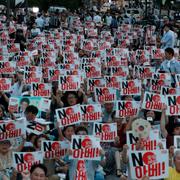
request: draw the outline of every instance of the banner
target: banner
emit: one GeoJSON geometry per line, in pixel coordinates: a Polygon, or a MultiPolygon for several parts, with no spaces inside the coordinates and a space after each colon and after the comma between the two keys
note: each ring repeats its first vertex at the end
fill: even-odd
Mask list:
{"type": "Polygon", "coordinates": [[[134,71],[133,75],[134,73],[135,77],[137,77],[141,79],[145,79],[152,78],[152,74],[155,73],[155,67],[153,67],[139,66],[135,65],[134,68],[133,73],[134,71]]]}
{"type": "Polygon", "coordinates": [[[65,141],[42,141],[41,146],[41,150],[43,153],[44,160],[45,159],[49,159],[62,158],[66,155],[67,151],[70,147],[70,146],[69,142],[65,141]]]}
{"type": "Polygon", "coordinates": [[[13,157],[12,155],[13,163],[13,167],[20,173],[28,170],[29,172],[30,170],[32,165],[36,164],[40,164],[43,163],[43,156],[41,151],[38,151],[34,152],[13,152],[13,157]]]}
{"type": "Polygon", "coordinates": [[[114,116],[122,118],[124,117],[137,116],[139,112],[140,107],[140,103],[137,101],[116,101],[116,115],[114,116]]]}
{"type": "Polygon", "coordinates": [[[100,151],[101,150],[100,143],[100,138],[95,136],[83,135],[73,135],[72,137],[71,144],[72,156],[71,154],[70,159],[76,159],[93,160],[97,160],[97,161],[101,160],[101,156],[100,151]]]}
{"type": "Polygon", "coordinates": [[[162,111],[162,107],[165,102],[164,96],[163,96],[159,94],[148,92],[146,91],[144,95],[143,101],[142,104],[142,109],[157,111],[161,112],[162,111]]]}
{"type": "Polygon", "coordinates": [[[164,95],[173,95],[180,94],[180,89],[179,88],[175,88],[162,86],[161,89],[161,94],[164,95]]]}
{"type": "Polygon", "coordinates": [[[180,113],[180,95],[167,95],[165,99],[167,107],[166,111],[166,115],[171,116],[178,116],[180,113]]]}
{"type": "MultiPolygon", "coordinates": [[[[151,130],[149,136],[146,140],[141,140],[141,142],[143,146],[144,150],[155,150],[159,149],[158,144],[159,142],[163,143],[164,141],[164,139],[160,139],[159,132],[159,130],[151,130]]],[[[132,131],[127,131],[126,134],[126,140],[128,147],[129,145],[130,150],[134,150],[137,148],[135,147],[137,142],[138,142],[139,138],[134,136],[132,131]]],[[[166,149],[166,146],[165,147],[166,149]]]]}
{"type": "Polygon", "coordinates": [[[87,91],[93,92],[95,87],[105,87],[105,85],[106,83],[104,78],[88,78],[87,81],[87,91]]]}
{"type": "Polygon", "coordinates": [[[118,76],[104,76],[104,78],[106,82],[106,87],[110,88],[111,86],[111,88],[120,89],[120,82],[121,78],[118,76]]]}
{"type": "Polygon", "coordinates": [[[85,73],[87,78],[101,78],[101,66],[98,64],[95,64],[91,65],[85,65],[84,68],[85,73]]]}
{"type": "Polygon", "coordinates": [[[128,156],[129,158],[131,178],[134,179],[140,179],[144,177],[145,176],[149,177],[151,179],[161,179],[166,178],[168,177],[169,167],[169,157],[168,150],[157,150],[155,151],[130,151],[128,156]]]}
{"type": "Polygon", "coordinates": [[[94,90],[95,98],[96,102],[104,103],[109,102],[115,101],[117,99],[116,94],[116,89],[104,87],[103,88],[99,87],[95,87],[94,90]]]}
{"type": "Polygon", "coordinates": [[[69,125],[76,124],[82,122],[81,115],[80,105],[78,105],[80,104],[76,105],[65,108],[56,109],[57,122],[58,122],[60,127],[68,126],[69,125]]]}
{"type": "Polygon", "coordinates": [[[9,78],[0,78],[0,91],[7,92],[9,92],[11,88],[11,79],[9,78]]]}
{"type": "Polygon", "coordinates": [[[4,121],[0,122],[0,141],[3,141],[8,139],[9,140],[13,140],[26,134],[25,121],[19,121],[11,120],[9,121],[4,121]]]}
{"type": "Polygon", "coordinates": [[[51,95],[52,86],[51,84],[43,83],[31,83],[31,95],[34,96],[35,96],[50,97],[51,95]]]}
{"type": "Polygon", "coordinates": [[[24,80],[25,84],[38,83],[40,83],[41,82],[42,74],[41,72],[34,71],[26,72],[28,71],[24,72],[24,80]]]}
{"type": "Polygon", "coordinates": [[[0,74],[14,74],[16,69],[16,63],[12,61],[8,62],[10,61],[0,61],[0,74]]]}
{"type": "MultiPolygon", "coordinates": [[[[50,109],[51,100],[44,98],[40,97],[36,97],[30,96],[32,97],[24,96],[20,96],[18,97],[10,97],[9,102],[9,104],[8,109],[13,112],[20,113],[24,113],[26,108],[30,105],[36,106],[38,108],[39,112],[43,111],[46,112],[50,109]]],[[[40,113],[38,114],[40,115],[40,113]]]]}
{"type": "Polygon", "coordinates": [[[82,121],[85,122],[101,122],[102,120],[102,109],[100,104],[90,104],[86,105],[82,105],[80,106],[81,110],[82,121]]]}
{"type": "Polygon", "coordinates": [[[60,76],[59,79],[59,90],[64,91],[76,91],[80,88],[81,78],[80,76],[74,75],[70,75],[66,76],[60,76]]]}
{"type": "Polygon", "coordinates": [[[97,123],[95,122],[93,126],[93,135],[99,136],[101,140],[101,142],[114,142],[116,137],[117,137],[117,123],[97,123]]]}
{"type": "Polygon", "coordinates": [[[141,81],[137,79],[133,80],[120,81],[120,95],[141,95],[141,81]]]}

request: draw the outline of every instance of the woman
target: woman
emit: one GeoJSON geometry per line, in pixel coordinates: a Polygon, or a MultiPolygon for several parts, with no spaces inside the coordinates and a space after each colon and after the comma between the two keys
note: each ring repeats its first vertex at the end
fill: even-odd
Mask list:
{"type": "Polygon", "coordinates": [[[38,137],[37,135],[34,141],[34,146],[36,150],[37,151],[41,151],[41,145],[42,141],[48,140],[48,138],[44,135],[39,135],[38,137]]]}
{"type": "Polygon", "coordinates": [[[47,176],[47,171],[48,173],[46,166],[45,166],[42,164],[36,164],[32,166],[30,170],[30,179],[33,180],[38,180],[36,179],[41,180],[47,180],[48,179],[47,176]]]}

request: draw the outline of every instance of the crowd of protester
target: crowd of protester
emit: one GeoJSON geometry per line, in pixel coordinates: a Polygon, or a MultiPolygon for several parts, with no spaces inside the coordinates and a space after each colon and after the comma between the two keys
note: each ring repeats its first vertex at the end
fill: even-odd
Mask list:
{"type": "MultiPolygon", "coordinates": [[[[174,140],[174,136],[180,136],[180,107],[177,99],[177,113],[174,115],[167,115],[168,104],[164,100],[162,105],[158,110],[154,108],[145,108],[142,106],[146,92],[153,93],[165,98],[166,95],[173,95],[178,99],[180,96],[180,69],[178,40],[178,35],[168,21],[159,27],[158,31],[163,33],[157,33],[157,27],[153,25],[142,25],[133,17],[123,16],[116,13],[103,13],[81,10],[73,12],[36,13],[30,12],[25,13],[20,10],[15,14],[11,14],[9,21],[6,16],[2,14],[0,24],[0,116],[1,124],[6,124],[9,122],[25,122],[25,124],[33,122],[35,125],[40,123],[45,129],[39,133],[33,129],[29,130],[27,125],[25,129],[26,133],[19,137],[19,143],[15,144],[12,142],[12,138],[1,138],[0,143],[0,180],[10,180],[8,179],[25,180],[65,179],[74,180],[100,180],[118,178],[122,180],[133,180],[130,172],[132,164],[129,160],[129,152],[131,144],[127,142],[127,132],[134,131],[133,123],[139,121],[141,126],[142,119],[146,121],[150,127],[149,131],[146,129],[147,133],[151,130],[158,130],[158,138],[165,140],[165,143],[159,142],[156,148],[150,150],[169,150],[168,159],[169,173],[166,180],[180,180],[180,147],[175,147],[174,140]],[[88,160],[68,159],[72,152],[70,146],[73,135],[80,135],[85,136],[93,134],[93,122],[70,123],[70,125],[63,126],[59,124],[57,110],[69,107],[73,107],[79,105],[95,105],[100,104],[102,113],[101,123],[106,124],[116,123],[117,127],[117,137],[114,138],[114,142],[101,142],[100,161],[94,160],[88,160]],[[20,172],[14,167],[13,156],[13,152],[38,152],[42,151],[42,141],[59,141],[66,142],[69,147],[64,157],[57,157],[50,159],[45,159],[39,164],[34,164],[22,172],[20,172]],[[122,87],[116,87],[116,83],[131,80],[136,80],[140,81],[140,94],[136,93],[121,94],[122,87]],[[115,89],[117,96],[115,99],[101,102],[96,96],[95,87],[104,87],[115,89]],[[134,102],[140,105],[136,114],[131,114],[130,107],[126,108],[127,113],[123,117],[117,116],[117,101],[134,102]],[[80,86],[75,90],[62,90],[60,76],[72,76],[71,80],[73,83],[73,76],[79,76],[80,86]],[[34,95],[32,83],[41,83],[50,87],[50,93],[47,95],[40,92],[41,97],[34,95]],[[50,103],[48,109],[41,110],[40,105],[33,104],[30,100],[34,97],[48,99],[50,103]],[[168,79],[162,79],[164,83],[157,85],[159,89],[153,90],[152,83],[155,78],[156,73],[163,77],[170,76],[170,83],[165,82],[168,79]],[[112,81],[110,86],[107,83],[101,84],[100,79],[105,81],[106,77],[116,77],[117,82],[112,81]],[[136,68],[146,68],[150,68],[149,73],[145,74],[141,77],[140,71],[136,72],[136,68]],[[82,168],[85,172],[84,177],[77,177],[77,168],[82,168]],[[162,94],[162,88],[170,88],[175,90],[168,94],[162,94]],[[99,85],[93,84],[90,91],[89,79],[94,80],[99,80],[99,85]],[[10,79],[11,83],[10,87],[6,88],[3,79],[10,79]],[[13,105],[13,98],[20,99],[18,103],[18,110],[13,105]],[[53,80],[50,71],[59,70],[53,80]],[[118,69],[116,73],[111,72],[116,67],[118,69]],[[7,66],[5,62],[10,62],[7,66]]],[[[149,141],[144,137],[139,136],[135,143],[134,151],[148,151],[144,145],[144,141],[149,141]]],[[[149,176],[145,172],[140,180],[157,179],[149,176]]],[[[0,134],[3,134],[3,127],[0,127],[0,134]]]]}

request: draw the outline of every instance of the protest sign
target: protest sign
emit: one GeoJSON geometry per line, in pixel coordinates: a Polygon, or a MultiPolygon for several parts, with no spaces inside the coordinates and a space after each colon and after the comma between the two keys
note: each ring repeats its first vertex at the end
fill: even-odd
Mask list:
{"type": "Polygon", "coordinates": [[[141,79],[145,79],[152,78],[152,74],[155,73],[155,67],[140,66],[135,65],[134,68],[133,73],[135,76],[136,77],[140,78],[141,79]]]}
{"type": "Polygon", "coordinates": [[[0,141],[7,140],[7,139],[9,140],[13,140],[17,138],[23,136],[21,135],[25,135],[26,131],[25,130],[25,121],[15,121],[9,120],[11,121],[6,122],[8,121],[4,121],[0,122],[0,141]]]}
{"type": "Polygon", "coordinates": [[[49,82],[58,81],[59,81],[59,77],[61,73],[60,74],[60,70],[52,68],[49,68],[48,71],[48,78],[49,82]]]}
{"type": "Polygon", "coordinates": [[[11,88],[11,79],[9,78],[0,78],[0,91],[5,92],[9,92],[11,88]]]}
{"type": "Polygon", "coordinates": [[[52,85],[47,83],[31,83],[31,95],[34,96],[35,96],[50,97],[51,95],[51,93],[52,85]]]}
{"type": "Polygon", "coordinates": [[[87,90],[91,92],[93,92],[95,87],[105,87],[105,85],[106,83],[104,78],[88,78],[87,81],[87,90]]]}
{"type": "Polygon", "coordinates": [[[180,89],[179,88],[175,88],[162,86],[161,89],[161,94],[164,95],[173,95],[180,94],[180,89]]]}
{"type": "Polygon", "coordinates": [[[116,101],[116,112],[115,116],[118,117],[124,118],[123,117],[137,116],[139,112],[140,107],[140,103],[136,101],[116,101]]]}
{"type": "Polygon", "coordinates": [[[120,77],[116,76],[104,76],[104,78],[106,82],[106,87],[111,88],[119,89],[120,87],[120,77]]]}
{"type": "Polygon", "coordinates": [[[176,149],[180,149],[180,136],[176,136],[175,134],[174,139],[174,146],[176,149]]]}
{"type": "Polygon", "coordinates": [[[142,104],[142,109],[157,111],[161,112],[162,111],[162,107],[165,102],[164,96],[159,94],[148,92],[146,91],[144,95],[143,101],[142,104]]]}
{"type": "Polygon", "coordinates": [[[0,74],[14,74],[15,72],[16,67],[16,63],[12,61],[0,61],[0,74]]]}
{"type": "MultiPolygon", "coordinates": [[[[162,141],[161,140],[159,136],[159,130],[150,130],[150,133],[148,138],[146,139],[142,139],[141,142],[143,146],[144,150],[154,150],[158,149],[158,143],[162,141]]],[[[138,143],[139,138],[134,136],[132,131],[127,131],[126,134],[126,140],[128,147],[129,145],[130,150],[135,150],[136,146],[135,148],[137,141],[138,143]]]]}
{"type": "Polygon", "coordinates": [[[65,108],[56,109],[57,122],[58,122],[60,127],[68,126],[69,125],[79,123],[83,120],[81,118],[81,114],[80,105],[78,104],[76,105],[65,108]]]}
{"type": "Polygon", "coordinates": [[[180,113],[180,95],[167,95],[165,98],[166,103],[167,107],[166,111],[166,115],[172,116],[176,116],[177,114],[177,117],[180,113]]]}
{"type": "Polygon", "coordinates": [[[42,75],[42,73],[35,71],[26,72],[28,71],[24,72],[24,80],[25,84],[38,83],[42,82],[41,81],[42,75]]]}
{"type": "Polygon", "coordinates": [[[95,136],[83,135],[73,135],[72,137],[71,144],[72,156],[71,154],[70,159],[76,159],[93,160],[99,160],[101,159],[101,155],[100,150],[101,150],[100,143],[100,138],[95,136]]]}
{"type": "Polygon", "coordinates": [[[101,122],[102,120],[102,112],[101,105],[99,104],[89,104],[87,105],[82,105],[80,106],[81,110],[82,121],[87,122],[101,122]]]}
{"type": "Polygon", "coordinates": [[[43,152],[43,156],[45,159],[49,159],[62,158],[66,155],[67,151],[70,147],[70,146],[69,142],[65,141],[42,141],[41,146],[41,151],[43,152]]]}
{"type": "Polygon", "coordinates": [[[59,89],[62,91],[76,91],[80,88],[81,78],[80,76],[76,75],[69,75],[65,76],[60,76],[59,79],[59,89]]]}
{"type": "Polygon", "coordinates": [[[166,178],[168,177],[169,167],[169,157],[168,150],[157,150],[155,151],[130,151],[128,155],[130,164],[131,178],[134,179],[140,179],[144,177],[145,176],[149,177],[151,179],[157,179],[166,178]]]}
{"type": "Polygon", "coordinates": [[[85,65],[84,67],[84,71],[87,78],[101,78],[101,66],[97,64],[92,64],[94,65],[85,65]]]}
{"type": "Polygon", "coordinates": [[[38,151],[34,152],[13,152],[12,161],[13,159],[13,166],[17,171],[21,173],[25,171],[30,171],[32,165],[37,164],[43,163],[43,156],[41,151],[38,151]]]}
{"type": "Polygon", "coordinates": [[[111,67],[108,66],[109,69],[110,67],[110,75],[113,76],[117,76],[122,78],[126,78],[128,76],[129,72],[129,70],[127,66],[120,66],[114,67],[116,66],[109,66],[111,67]]]}
{"type": "Polygon", "coordinates": [[[103,142],[114,142],[116,137],[117,137],[117,123],[96,123],[96,121],[93,125],[93,135],[96,135],[100,137],[102,143],[103,142]]]}
{"type": "Polygon", "coordinates": [[[117,99],[116,94],[116,89],[104,87],[95,87],[94,89],[96,103],[97,102],[103,103],[115,101],[117,99]]]}
{"type": "Polygon", "coordinates": [[[39,97],[28,97],[20,96],[18,97],[10,97],[8,109],[12,111],[10,112],[23,113],[24,113],[26,108],[28,107],[26,106],[32,105],[38,108],[39,112],[39,114],[38,114],[39,116],[41,111],[47,112],[50,108],[50,106],[51,100],[45,98],[39,97]]]}
{"type": "Polygon", "coordinates": [[[175,74],[175,79],[177,87],[180,87],[180,74],[175,74]]]}
{"type": "Polygon", "coordinates": [[[120,83],[120,95],[140,95],[141,93],[141,81],[137,79],[133,80],[121,80],[120,83]]]}

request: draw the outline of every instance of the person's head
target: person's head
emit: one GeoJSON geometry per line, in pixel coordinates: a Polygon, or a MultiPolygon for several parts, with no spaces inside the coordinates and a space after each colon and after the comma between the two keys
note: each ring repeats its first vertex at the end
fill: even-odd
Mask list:
{"type": "Polygon", "coordinates": [[[16,36],[23,36],[23,30],[21,29],[17,29],[16,34],[16,36]]]}
{"type": "Polygon", "coordinates": [[[23,111],[24,112],[30,103],[30,100],[27,98],[22,98],[20,102],[22,112],[23,111]]]}
{"type": "Polygon", "coordinates": [[[36,149],[40,149],[41,147],[41,142],[48,139],[45,135],[39,135],[38,137],[37,135],[34,141],[34,146],[36,149]]]}
{"type": "Polygon", "coordinates": [[[144,113],[146,114],[144,114],[146,119],[149,117],[153,119],[151,120],[155,120],[155,112],[151,110],[149,110],[144,113]]]}
{"type": "Polygon", "coordinates": [[[164,31],[167,32],[170,30],[171,26],[170,24],[166,24],[164,27],[164,31]]]}
{"type": "Polygon", "coordinates": [[[0,120],[2,120],[4,118],[5,114],[5,110],[4,106],[0,104],[0,120]]]}
{"type": "Polygon", "coordinates": [[[76,105],[78,102],[78,96],[76,92],[66,92],[64,96],[66,97],[67,105],[70,106],[76,105]]]}
{"type": "Polygon", "coordinates": [[[80,126],[76,128],[75,133],[77,135],[88,135],[88,131],[86,127],[82,126],[80,126]]]}
{"type": "Polygon", "coordinates": [[[11,146],[11,142],[8,140],[3,140],[5,141],[0,141],[0,152],[1,154],[5,154],[9,152],[11,146]]]}
{"type": "Polygon", "coordinates": [[[38,136],[36,134],[32,133],[31,132],[28,136],[28,141],[32,143],[33,144],[34,144],[35,138],[38,136]]]}
{"type": "Polygon", "coordinates": [[[104,106],[106,112],[108,113],[112,113],[114,105],[114,103],[112,102],[108,103],[105,103],[104,106]]]}
{"type": "Polygon", "coordinates": [[[17,79],[19,82],[23,81],[24,77],[24,70],[23,69],[19,69],[17,72],[17,79]]]}
{"type": "Polygon", "coordinates": [[[38,108],[32,105],[30,105],[26,108],[25,113],[26,118],[28,121],[32,121],[35,120],[36,116],[38,113],[38,108]]]}
{"type": "Polygon", "coordinates": [[[63,136],[69,140],[71,140],[72,134],[73,136],[75,131],[74,130],[74,126],[72,125],[70,126],[63,127],[65,128],[62,130],[63,136]]]}
{"type": "Polygon", "coordinates": [[[30,170],[30,174],[31,180],[46,180],[47,172],[47,170],[46,166],[45,166],[42,164],[34,164],[36,165],[32,165],[30,170]]]}
{"type": "Polygon", "coordinates": [[[177,150],[174,155],[174,161],[175,167],[177,172],[180,173],[180,150],[177,150]]]}
{"type": "Polygon", "coordinates": [[[173,125],[173,135],[180,135],[180,123],[179,122],[175,122],[173,125]]]}
{"type": "Polygon", "coordinates": [[[36,24],[35,22],[32,26],[33,29],[36,29],[36,24]]]}
{"type": "Polygon", "coordinates": [[[173,48],[166,48],[165,51],[165,57],[167,60],[171,60],[172,59],[174,55],[174,51],[173,48]]]}

